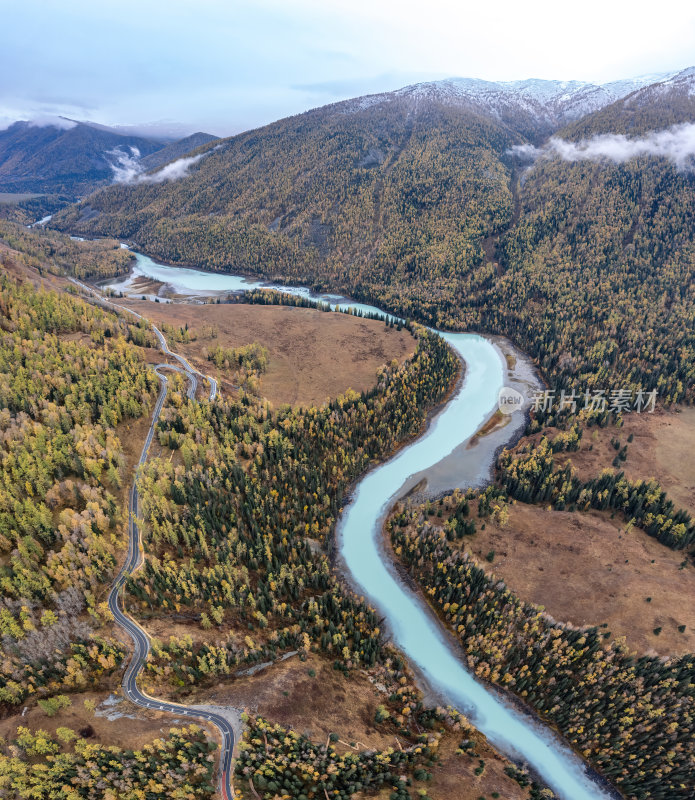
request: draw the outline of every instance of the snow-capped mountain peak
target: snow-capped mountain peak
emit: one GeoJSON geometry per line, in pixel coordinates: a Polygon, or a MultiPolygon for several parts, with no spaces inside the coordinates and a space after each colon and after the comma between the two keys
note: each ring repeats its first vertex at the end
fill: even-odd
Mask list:
{"type": "Polygon", "coordinates": [[[684,96],[695,96],[695,66],[664,76],[659,80],[642,86],[639,91],[626,97],[624,105],[642,107],[667,94],[672,94],[684,96]]]}
{"type": "Polygon", "coordinates": [[[641,90],[695,84],[695,67],[676,73],[649,74],[601,84],[572,80],[531,79],[507,81],[490,81],[474,78],[456,77],[410,85],[396,91],[363,97],[346,103],[344,108],[348,113],[382,103],[400,100],[411,103],[416,110],[425,101],[464,108],[493,117],[524,133],[547,133],[641,90]]]}

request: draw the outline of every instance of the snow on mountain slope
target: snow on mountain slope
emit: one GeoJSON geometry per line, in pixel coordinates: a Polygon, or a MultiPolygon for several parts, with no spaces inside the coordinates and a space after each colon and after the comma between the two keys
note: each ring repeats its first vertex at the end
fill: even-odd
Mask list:
{"type": "Polygon", "coordinates": [[[667,81],[673,78],[678,73],[653,73],[640,76],[611,82],[603,85],[603,87],[612,93],[616,100],[626,96],[631,93],[650,85],[667,81]]]}
{"type": "Polygon", "coordinates": [[[670,94],[691,97],[695,96],[695,67],[689,67],[675,74],[666,77],[652,85],[641,87],[641,90],[625,100],[625,105],[645,105],[660,97],[670,94]]]}
{"type": "Polygon", "coordinates": [[[601,85],[578,81],[565,81],[533,79],[498,82],[469,78],[454,78],[411,85],[395,91],[358,98],[339,105],[349,113],[383,103],[400,101],[410,102],[416,108],[431,101],[459,107],[492,116],[523,134],[544,134],[598,110],[652,84],[656,84],[656,88],[695,73],[694,68],[680,73],[651,74],[612,82],[601,85]]]}

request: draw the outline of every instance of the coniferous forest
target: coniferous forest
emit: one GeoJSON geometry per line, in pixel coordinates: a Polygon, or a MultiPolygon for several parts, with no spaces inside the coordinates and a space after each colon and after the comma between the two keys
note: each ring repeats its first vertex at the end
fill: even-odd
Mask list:
{"type": "MultiPolygon", "coordinates": [[[[34,287],[30,282],[6,273],[0,277],[0,405],[0,427],[2,431],[0,509],[0,546],[3,556],[0,578],[3,596],[0,623],[2,627],[4,657],[0,677],[1,703],[18,706],[29,694],[45,695],[60,689],[85,687],[98,682],[100,674],[115,670],[126,653],[121,643],[96,635],[108,616],[102,600],[125,542],[123,492],[129,477],[118,427],[149,413],[157,386],[156,377],[145,366],[142,351],[132,343],[128,324],[68,295],[34,287]]],[[[11,257],[3,255],[5,268],[11,265],[11,257]]]]}
{"type": "Polygon", "coordinates": [[[445,524],[446,534],[428,523],[421,508],[394,516],[390,522],[391,540],[395,552],[418,582],[424,594],[461,641],[469,665],[479,677],[512,692],[560,730],[569,742],[593,765],[630,798],[689,799],[694,778],[692,724],[695,709],[695,656],[666,659],[635,654],[619,641],[606,642],[600,628],[580,629],[555,621],[541,609],[520,600],[502,581],[487,573],[469,555],[451,547],[447,540],[464,537],[467,532],[456,517],[466,517],[468,502],[464,499],[445,524]]]}
{"type": "MultiPolygon", "coordinates": [[[[351,482],[371,464],[420,431],[428,410],[444,398],[460,370],[458,361],[439,337],[413,324],[417,347],[410,361],[383,365],[371,391],[345,393],[320,407],[272,409],[263,398],[243,391],[210,404],[187,399],[183,377],[172,375],[169,398],[155,433],[162,455],[149,461],[139,475],[145,566],[128,583],[129,605],[144,623],[181,612],[204,637],[155,640],[145,679],[160,690],[183,694],[246,665],[290,651],[322,653],[348,677],[351,670],[388,663],[376,612],[339,582],[329,562],[336,520],[351,482]]],[[[47,240],[18,234],[5,255],[0,298],[3,456],[2,513],[3,651],[0,698],[5,714],[35,701],[51,716],[72,703],[69,696],[111,685],[128,651],[113,633],[104,599],[125,544],[125,492],[133,472],[121,442],[133,423],[151,412],[158,380],[145,361],[154,341],[145,323],[101,309],[74,295],[66,282],[44,286],[33,265],[47,240]]],[[[165,785],[177,796],[209,796],[211,763],[197,733],[171,731],[169,737],[148,746],[151,757],[88,743],[65,727],[56,739],[44,731],[24,728],[2,756],[2,784],[22,792],[57,792],[68,771],[81,798],[117,786],[165,785]],[[99,779],[92,766],[116,758],[122,763],[123,777],[110,772],[99,779]],[[188,752],[186,770],[170,772],[164,753],[176,752],[179,759],[188,752]],[[135,774],[128,765],[132,759],[150,764],[135,774]]],[[[258,345],[210,354],[262,371],[268,355],[258,345]]],[[[366,787],[395,780],[393,771],[380,775],[381,756],[361,766],[366,787]]],[[[59,261],[44,262],[45,275],[60,278],[67,270],[59,261]]],[[[418,760],[414,752],[389,758],[407,768],[418,760]]],[[[112,251],[106,246],[94,256],[108,263],[112,251]]],[[[338,785],[353,786],[353,764],[345,764],[350,776],[338,785]]],[[[417,719],[425,719],[423,706],[413,703],[417,719]]],[[[402,681],[396,698],[406,700],[402,681]]]]}
{"type": "MultiPolygon", "coordinates": [[[[59,214],[53,224],[65,230],[130,239],[154,257],[213,270],[252,273],[337,291],[439,328],[506,334],[533,358],[558,388],[604,388],[607,382],[657,391],[664,402],[692,402],[695,382],[693,278],[694,173],[664,158],[642,157],[619,163],[539,158],[532,166],[515,158],[512,148],[530,135],[523,115],[515,122],[449,102],[435,93],[428,101],[389,95],[362,105],[355,101],[317,109],[232,138],[212,148],[187,181],[109,187],[59,214]]],[[[618,103],[589,114],[558,132],[568,143],[616,132],[636,136],[694,119],[695,95],[673,89],[630,104],[618,103]]]]}
{"type": "Polygon", "coordinates": [[[418,347],[410,363],[383,369],[373,390],[362,394],[351,392],[319,408],[271,410],[265,401],[244,396],[210,405],[176,402],[164,411],[158,430],[159,442],[177,455],[176,462],[167,456],[150,462],[140,476],[147,556],[145,569],[130,581],[130,591],[138,600],[143,618],[172,610],[194,612],[205,629],[235,620],[243,623],[249,632],[194,653],[186,643],[166,642],[149,670],[184,686],[227,673],[240,662],[263,660],[284,650],[317,647],[344,669],[373,664],[380,658],[379,618],[365,602],[345,590],[332,571],[326,554],[331,552],[334,527],[348,487],[357,475],[420,429],[426,410],[442,399],[458,371],[458,363],[440,338],[417,328],[418,347]],[[311,542],[324,543],[325,553],[318,554],[311,542]]]}
{"type": "MultiPolygon", "coordinates": [[[[425,430],[429,414],[446,400],[461,375],[461,364],[434,328],[504,335],[525,352],[556,397],[616,389],[655,394],[658,414],[676,414],[695,401],[695,177],[672,157],[569,159],[544,152],[549,128],[453,102],[435,92],[384,96],[328,106],[200,147],[179,179],[139,179],[108,186],[55,214],[49,229],[26,228],[32,212],[54,210],[45,196],[3,210],[0,221],[0,585],[0,719],[18,717],[10,738],[0,738],[0,797],[55,798],[212,798],[218,745],[200,728],[161,727],[161,737],[129,749],[105,743],[65,724],[49,731],[18,720],[25,708],[56,717],[87,692],[116,694],[131,647],[118,633],[105,599],[126,551],[129,489],[136,480],[143,560],[124,585],[124,606],[151,636],[151,652],[138,679],[144,691],[182,703],[200,703],[204,695],[285,656],[324,663],[353,690],[361,678],[384,695],[362,722],[398,746],[361,748],[331,732],[324,744],[266,713],[247,713],[233,772],[239,797],[336,800],[387,793],[394,800],[424,797],[446,759],[458,759],[475,779],[485,774],[484,739],[456,710],[429,706],[375,608],[351,589],[336,559],[335,526],[359,477],[425,430]],[[83,284],[127,274],[133,258],[120,239],[168,262],[297,282],[373,303],[403,319],[381,318],[414,338],[414,355],[381,365],[369,390],[342,392],[319,406],[272,406],[261,392],[273,350],[256,341],[207,347],[196,368],[232,369],[235,377],[212,401],[190,398],[185,375],[171,371],[148,460],[136,468],[160,385],[152,366],[164,358],[149,322],[85,293],[83,284]],[[82,242],[67,233],[110,238],[82,242]],[[518,144],[537,157],[524,162],[518,144]]],[[[465,548],[474,535],[493,522],[503,528],[512,505],[615,521],[693,569],[695,521],[676,485],[640,473],[620,438],[626,415],[603,409],[556,408],[531,410],[523,436],[496,454],[488,486],[438,498],[404,497],[386,522],[387,550],[460,645],[461,658],[479,678],[508,693],[564,738],[599,775],[630,800],[691,800],[695,783],[695,655],[633,650],[595,623],[579,626],[558,620],[509,586],[465,548]],[[590,436],[611,429],[611,466],[592,468],[590,436]]],[[[641,136],[695,119],[695,95],[668,87],[653,94],[635,94],[552,128],[566,149],[601,135],[641,136]]],[[[229,297],[230,304],[281,305],[296,314],[331,313],[328,305],[274,291],[256,291],[229,297]]],[[[196,330],[166,321],[162,303],[152,315],[172,348],[195,341],[196,330]]],[[[504,772],[533,800],[551,796],[523,766],[505,762],[504,772]]]]}

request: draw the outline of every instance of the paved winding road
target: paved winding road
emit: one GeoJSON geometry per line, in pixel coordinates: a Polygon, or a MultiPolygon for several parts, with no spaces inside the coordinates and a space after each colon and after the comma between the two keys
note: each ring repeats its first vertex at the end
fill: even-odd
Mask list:
{"type": "MultiPolygon", "coordinates": [[[[129,537],[128,549],[125,561],[109,593],[108,604],[116,622],[125,630],[133,641],[134,651],[123,678],[122,685],[124,695],[137,705],[156,710],[164,711],[214,724],[220,731],[222,742],[220,765],[220,788],[223,800],[230,800],[234,797],[231,765],[234,742],[234,732],[229,721],[218,714],[188,708],[184,706],[153,698],[143,693],[137,686],[137,677],[145,663],[150,649],[149,639],[145,631],[123,610],[121,590],[129,576],[142,565],[143,559],[138,522],[138,492],[135,480],[130,492],[129,537]]],[[[167,379],[161,372],[165,369],[183,370],[162,363],[155,368],[162,384],[138,465],[142,465],[146,460],[157,422],[167,395],[167,379]]],[[[190,381],[189,396],[194,395],[197,382],[193,373],[187,373],[190,381]]]]}
{"type": "MultiPolygon", "coordinates": [[[[86,292],[101,305],[129,313],[139,319],[144,319],[150,325],[158,340],[161,349],[164,354],[178,361],[181,367],[177,368],[165,364],[157,366],[162,368],[167,367],[187,374],[192,384],[187,395],[193,400],[197,391],[198,380],[208,380],[210,385],[209,400],[213,401],[217,395],[218,387],[217,381],[213,376],[203,374],[194,368],[185,357],[170,350],[166,339],[162,333],[155,325],[131,308],[117,304],[106,298],[96,289],[78,280],[70,278],[71,282],[86,292]]],[[[160,373],[160,378],[164,377],[160,373]]]]}
{"type": "MultiPolygon", "coordinates": [[[[215,725],[220,732],[222,744],[220,762],[220,790],[223,800],[232,800],[234,796],[231,764],[235,738],[232,726],[228,720],[220,715],[153,698],[142,692],[137,685],[137,678],[146,661],[150,648],[148,635],[126,612],[122,604],[121,590],[127,580],[144,562],[138,525],[139,503],[137,484],[134,480],[129,497],[128,548],[125,560],[108,596],[108,606],[116,621],[128,634],[133,642],[134,652],[123,677],[122,686],[124,695],[135,704],[143,707],[175,714],[215,725]]],[[[189,381],[188,398],[195,399],[199,378],[210,381],[210,401],[215,399],[217,392],[217,381],[210,376],[205,376],[193,368],[185,358],[171,351],[161,331],[152,325],[163,352],[177,360],[181,366],[159,363],[155,370],[161,382],[161,388],[137,467],[145,463],[157,423],[167,395],[168,381],[162,370],[170,370],[185,374],[189,381]]],[[[77,281],[72,281],[105,305],[123,310],[142,318],[137,312],[106,300],[97,292],[90,287],[77,281]]]]}

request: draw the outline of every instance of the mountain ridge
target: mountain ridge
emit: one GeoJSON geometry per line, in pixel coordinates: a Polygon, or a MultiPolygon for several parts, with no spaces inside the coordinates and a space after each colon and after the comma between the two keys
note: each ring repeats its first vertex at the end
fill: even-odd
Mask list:
{"type": "Polygon", "coordinates": [[[0,191],[13,193],[34,192],[68,196],[74,199],[112,182],[117,153],[137,153],[139,158],[148,159],[146,169],[156,168],[217,137],[207,134],[197,133],[176,142],[161,139],[138,136],[96,123],[57,118],[49,121],[18,121],[0,132],[0,191]],[[163,153],[158,160],[155,153],[163,153]]]}
{"type": "Polygon", "coordinates": [[[146,171],[155,170],[176,159],[180,158],[205,145],[219,139],[214,135],[199,131],[171,143],[161,149],[141,158],[139,164],[146,171]]]}
{"type": "MultiPolygon", "coordinates": [[[[444,102],[440,87],[424,87],[325,106],[219,142],[208,148],[181,179],[130,183],[103,189],[54,217],[56,227],[85,235],[109,235],[127,238],[156,259],[222,271],[238,271],[335,290],[438,327],[502,333],[513,339],[566,388],[599,379],[606,360],[635,385],[661,388],[674,402],[694,395],[695,376],[689,354],[695,346],[692,293],[695,250],[693,175],[662,153],[625,159],[566,159],[551,151],[528,167],[515,160],[512,147],[542,136],[543,120],[523,136],[534,115],[505,118],[468,103],[444,102]],[[637,324],[641,318],[670,345],[665,350],[637,324]],[[615,331],[621,347],[602,339],[605,327],[615,331]]],[[[688,69],[637,90],[549,134],[572,142],[604,134],[639,134],[695,119],[695,75],[688,69]]]]}
{"type": "Polygon", "coordinates": [[[489,81],[480,79],[453,77],[440,80],[412,84],[393,91],[374,94],[332,104],[335,108],[347,103],[347,108],[361,109],[398,98],[406,98],[416,103],[422,99],[471,108],[492,115],[532,140],[537,140],[573,121],[613,103],[649,85],[677,77],[680,73],[669,72],[645,75],[601,84],[572,80],[527,79],[510,81],[489,81]]]}

